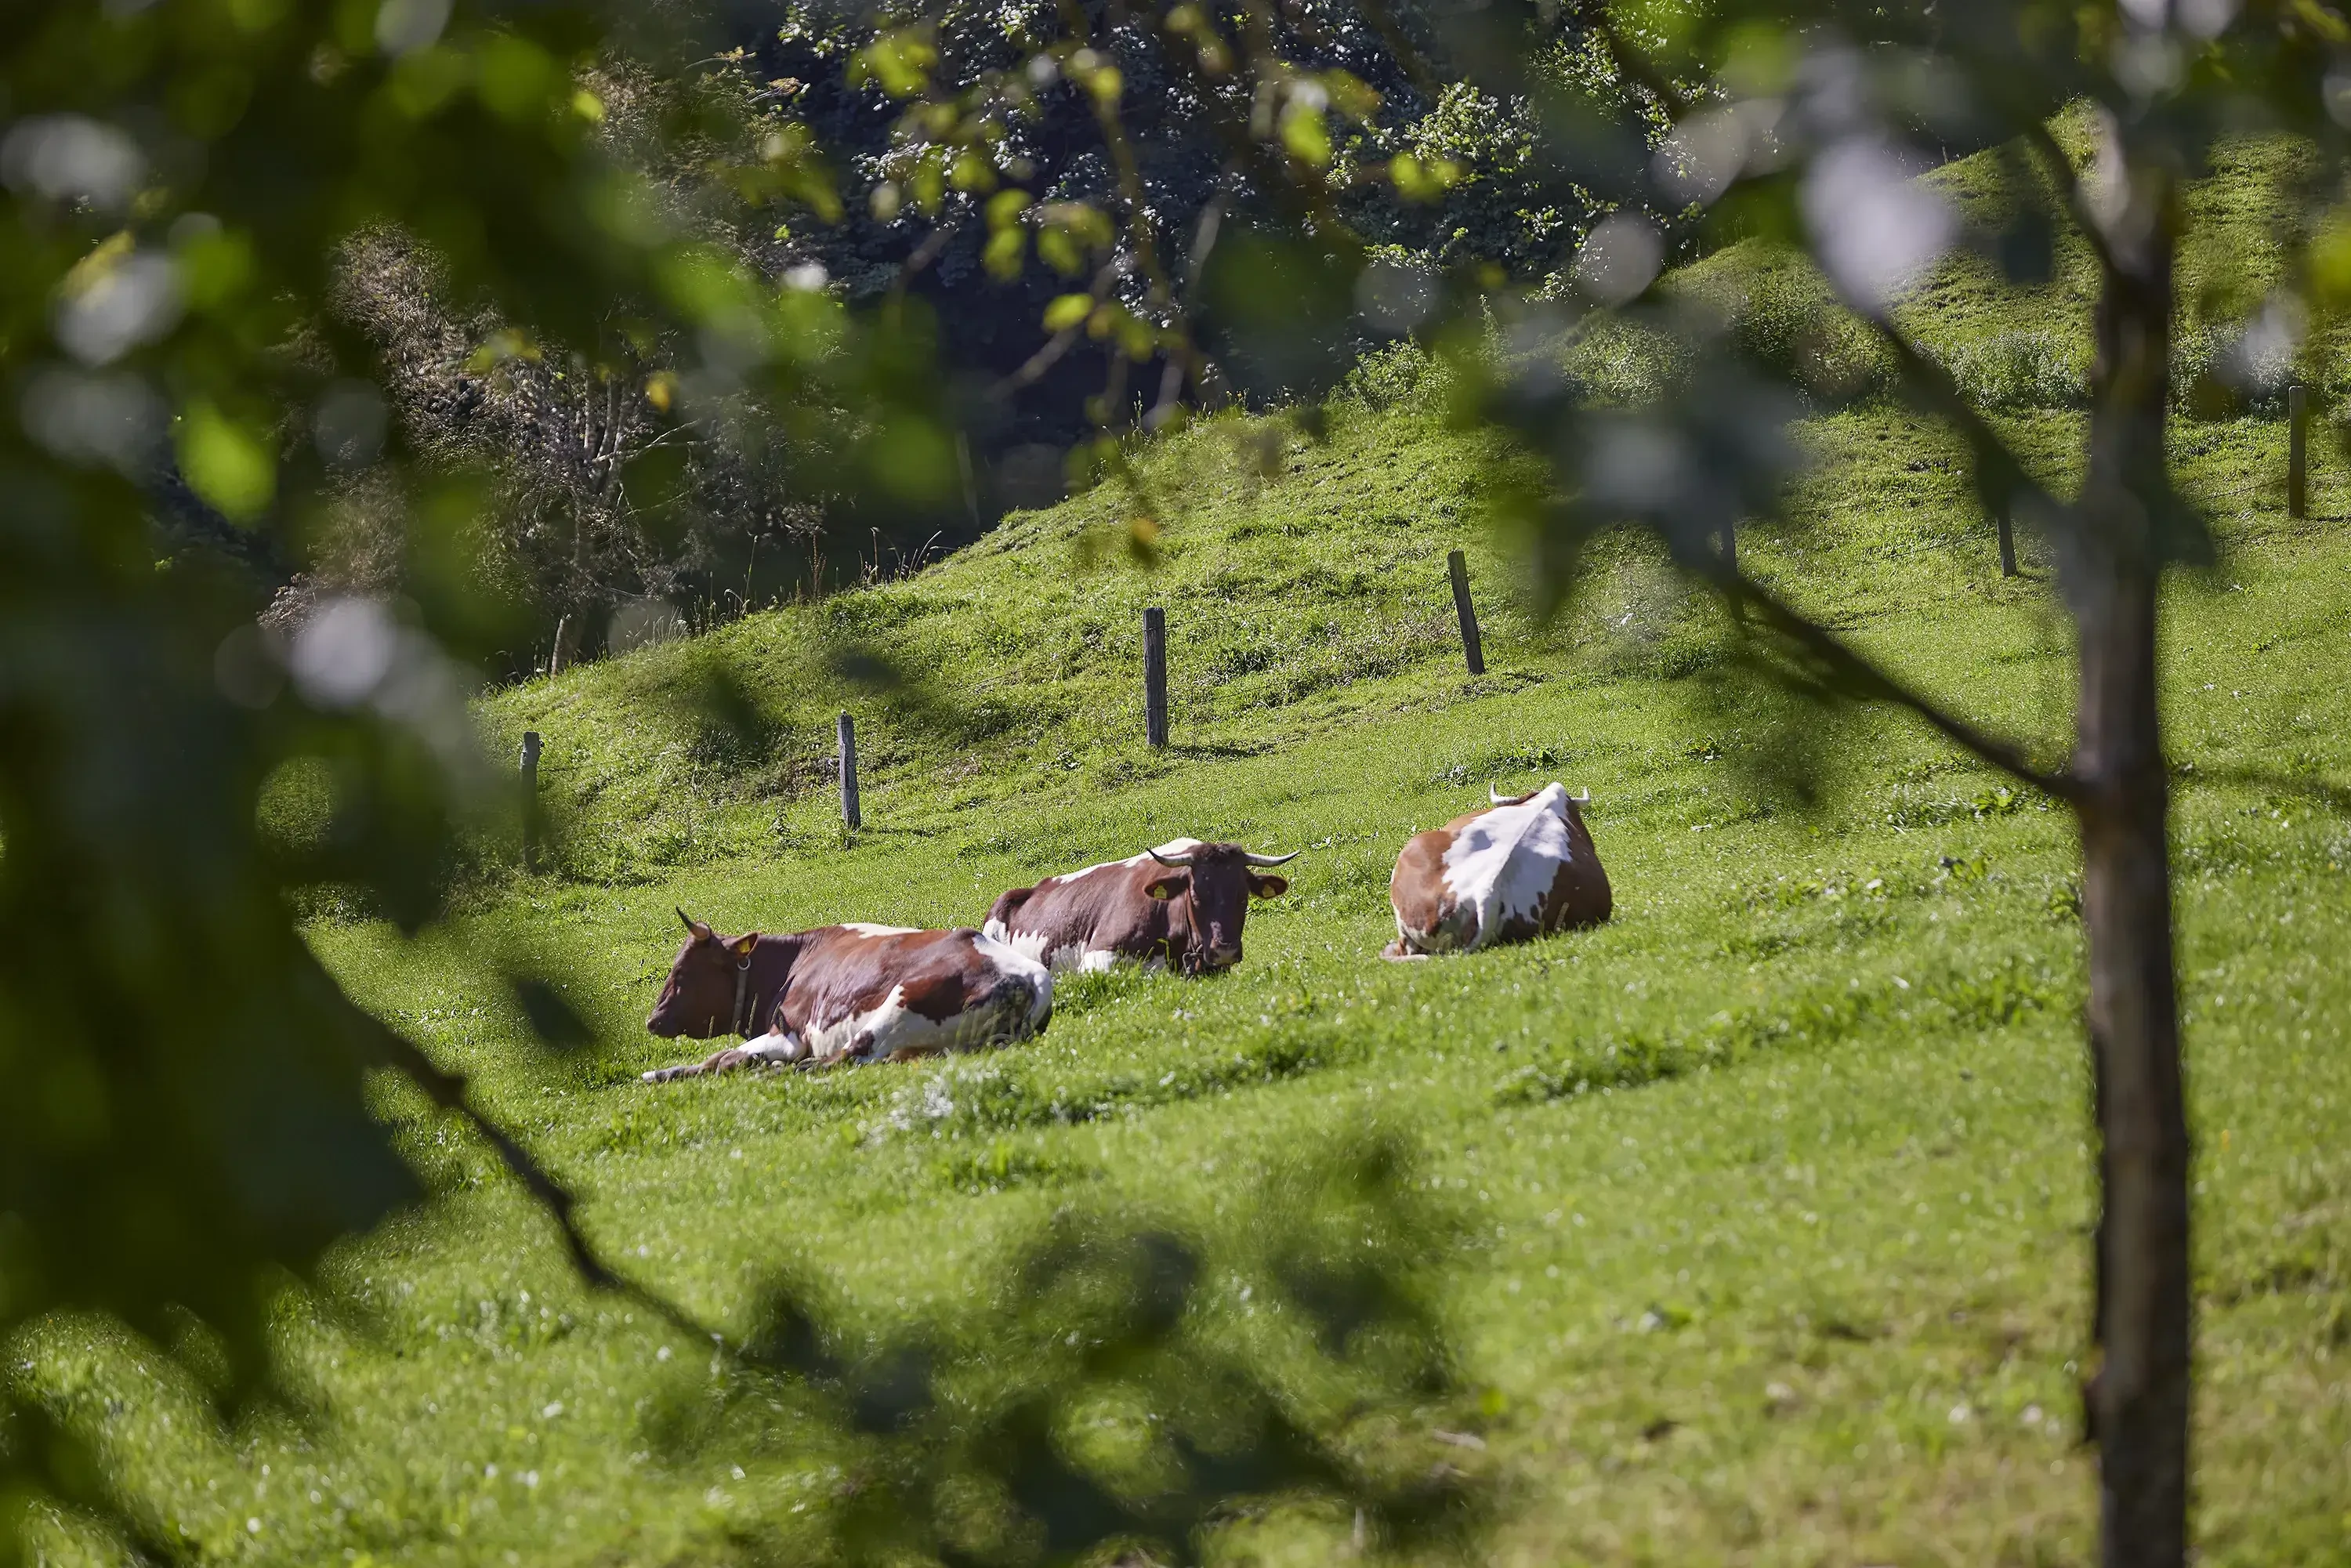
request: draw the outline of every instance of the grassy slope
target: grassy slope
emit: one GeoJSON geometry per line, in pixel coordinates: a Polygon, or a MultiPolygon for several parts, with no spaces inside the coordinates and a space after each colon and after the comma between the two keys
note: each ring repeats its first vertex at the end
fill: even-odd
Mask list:
{"type": "MultiPolygon", "coordinates": [[[[1343,412],[1326,442],[1315,444],[1285,424],[1220,420],[1164,443],[1147,457],[1153,509],[1166,513],[1156,570],[1139,571],[1118,544],[1089,569],[1080,552],[1123,531],[1137,504],[1123,486],[1006,524],[987,539],[917,578],[752,619],[707,637],[539,683],[499,699],[491,714],[507,732],[536,727],[548,739],[541,774],[575,873],[622,883],[689,866],[793,856],[839,839],[831,789],[822,774],[838,708],[856,711],[867,813],[883,834],[942,831],[987,804],[1173,779],[1199,758],[1249,754],[1328,729],[1361,712],[1424,703],[1423,669],[1458,653],[1443,556],[1456,542],[1470,546],[1481,581],[1498,579],[1470,516],[1480,453],[1419,419],[1386,421],[1343,412]],[[1173,750],[1154,758],[1140,744],[1140,610],[1149,601],[1169,610],[1173,750]],[[1417,461],[1395,463],[1400,437],[1417,461]]],[[[1525,639],[1524,621],[1496,602],[1487,612],[1503,647],[1525,639]]],[[[1533,677],[1498,674],[1480,690],[1506,690],[1533,677]]]]}
{"type": "MultiPolygon", "coordinates": [[[[886,831],[940,832],[994,802],[1164,779],[1204,758],[1264,752],[1362,719],[1551,681],[1686,672],[1710,657],[1711,639],[1688,624],[1677,590],[1630,551],[1604,551],[1600,586],[1563,620],[1539,625],[1515,580],[1512,551],[1478,526],[1485,494],[1519,477],[1494,444],[1442,431],[1440,390],[1402,385],[1337,403],[1318,437],[1287,421],[1214,420],[1141,453],[1142,489],[1113,484],[1050,512],[1014,517],[987,539],[914,579],[752,618],[714,634],[513,690],[488,706],[506,749],[524,727],[546,737],[541,781],[569,874],[607,885],[658,879],[695,866],[788,858],[839,840],[826,768],[839,709],[858,714],[864,789],[886,831]],[[1456,546],[1468,551],[1495,673],[1483,684],[1432,688],[1426,675],[1458,657],[1443,557],[1456,546]],[[1140,611],[1147,601],[1168,609],[1175,747],[1160,758],[1139,747],[1140,611]],[[1146,515],[1159,526],[1156,570],[1138,571],[1124,547],[1128,521],[1146,515]]],[[[1986,526],[1954,493],[1962,455],[1954,442],[1875,412],[1824,420],[1809,506],[1825,529],[1752,565],[1800,573],[1817,609],[1852,620],[1938,603],[1954,570],[1984,581],[1986,526]],[[1903,470],[1852,485],[1859,444],[1898,446],[1903,470]],[[1813,570],[1818,550],[1858,551],[1867,574],[1839,581],[1813,570]]],[[[2092,272],[2078,242],[2061,246],[2045,288],[2004,290],[1983,258],[1960,255],[1921,282],[1905,316],[1920,342],[1950,361],[2016,337],[2085,340],[2092,272]]],[[[2284,149],[2262,143],[2236,151],[2193,198],[2195,242],[2183,263],[2183,291],[2231,319],[2256,302],[2280,267],[2278,186],[2294,164],[2284,149]]],[[[2223,509],[2247,497],[2258,424],[2187,425],[2191,485],[2223,509]]],[[[1739,309],[1788,265],[1743,245],[1689,267],[1679,285],[1739,309]]],[[[2022,446],[2064,481],[2077,426],[2063,410],[2024,407],[2011,415],[2022,446]]],[[[2002,200],[1994,165],[1978,157],[1932,177],[1962,205],[1983,210],[2002,200]]]]}
{"type": "MultiPolygon", "coordinates": [[[[1892,718],[1841,729],[1847,766],[1817,813],[1796,812],[1742,766],[1777,744],[1765,710],[1711,683],[1710,632],[1636,551],[1611,554],[1569,618],[1543,636],[1499,598],[1504,572],[1471,530],[1480,454],[1408,409],[1343,414],[1321,445],[1271,424],[1212,423],[1147,453],[1167,558],[1158,574],[1074,569],[1071,540],[1120,513],[1108,495],[1027,519],[923,578],[544,683],[498,699],[493,722],[543,730],[580,880],[534,880],[414,950],[366,925],[320,927],[317,941],[350,981],[486,1087],[587,1197],[595,1234],[694,1309],[733,1323],[768,1267],[807,1259],[877,1316],[955,1299],[982,1279],[990,1246],[1077,1195],[1116,1192],[1206,1217],[1284,1151],[1338,1125],[1399,1126],[1480,1220],[1456,1286],[1460,1328],[1514,1512],[1495,1553],[1502,1562],[2029,1563],[2086,1561],[2094,1509],[2068,1369],[2080,1346],[2087,1190],[2071,844],[2063,822],[1892,718]],[[641,1089],[631,1076],[666,1053],[637,1030],[685,905],[727,929],[834,920],[973,921],[1001,886],[1185,830],[1309,849],[1290,896],[1253,915],[1244,967],[1215,983],[1125,976],[1072,984],[1042,1041],[962,1064],[641,1089]],[[1604,930],[1463,961],[1383,967],[1386,873],[1399,840],[1508,782],[1588,783],[1620,913],[1604,930]],[[475,960],[494,950],[564,963],[600,1043],[564,1063],[538,1062],[475,960]],[[1179,747],[1154,758],[1135,742],[1134,624],[1145,598],[1171,606],[1179,747]],[[866,716],[871,831],[844,847],[810,759],[844,695],[866,716]],[[1488,589],[1490,675],[1472,682],[1452,662],[1441,557],[1459,542],[1488,589]],[[923,677],[877,693],[827,675],[824,618],[923,677]],[[720,655],[757,711],[723,724],[673,714],[720,655]],[[1278,477],[1256,478],[1264,432],[1283,444],[1278,477]]],[[[2220,500],[2228,560],[2173,591],[2168,704],[2184,776],[2178,836],[2199,1199],[2201,1523],[2209,1563],[2323,1561],[2351,1534],[2351,972],[2350,831],[2301,797],[2198,783],[2227,765],[2350,775],[2351,482],[2325,471],[2311,525],[2279,514],[2281,428],[2248,422],[2182,428],[2184,481],[2220,500]]],[[[606,1563],[732,1560],[731,1525],[824,1494],[792,1467],[663,1458],[643,1428],[649,1404],[697,1375],[695,1350],[573,1287],[539,1227],[453,1131],[418,1123],[419,1147],[462,1186],[446,1206],[350,1249],[342,1270],[375,1327],[292,1332],[337,1416],[316,1434],[257,1427],[233,1453],[192,1445],[150,1396],[111,1419],[209,1551],[226,1560],[606,1563]]],[[[1801,527],[1742,538],[1743,558],[1937,687],[2017,730],[2059,735],[2066,665],[2044,579],[2001,583],[1946,443],[1892,411],[1866,406],[1821,420],[1801,527]]],[[[2061,470],[2074,415],[2019,413],[2019,436],[2061,470]]],[[[1936,298],[1959,315],[1981,303],[1962,280],[1936,298]]]]}

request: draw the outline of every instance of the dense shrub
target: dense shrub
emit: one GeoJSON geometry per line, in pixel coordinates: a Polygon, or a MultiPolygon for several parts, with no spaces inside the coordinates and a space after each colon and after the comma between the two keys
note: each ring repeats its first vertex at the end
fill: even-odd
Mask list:
{"type": "Polygon", "coordinates": [[[1666,333],[1646,329],[1619,317],[1604,319],[1575,337],[1564,350],[1564,366],[1583,400],[1596,404],[1625,406],[1656,401],[1667,395],[1687,371],[1687,349],[1680,340],[1666,333]]]}
{"type": "Polygon", "coordinates": [[[1367,352],[1353,368],[1342,388],[1342,395],[1377,412],[1442,413],[1451,386],[1444,362],[1416,342],[1407,340],[1367,352]]]}
{"type": "Polygon", "coordinates": [[[2088,394],[2089,345],[2065,334],[2042,329],[2005,331],[1960,342],[1944,353],[1942,361],[1965,397],[1980,407],[2004,409],[2078,407],[2085,402],[2088,394]]]}
{"type": "Polygon", "coordinates": [[[1759,267],[1737,275],[1733,283],[1710,278],[1695,286],[1693,295],[1710,303],[1725,316],[1732,340],[1744,357],[1804,388],[1821,404],[1834,407],[1878,390],[1886,382],[1890,365],[1871,329],[1842,307],[1814,268],[1792,256],[1771,256],[1759,267]]]}

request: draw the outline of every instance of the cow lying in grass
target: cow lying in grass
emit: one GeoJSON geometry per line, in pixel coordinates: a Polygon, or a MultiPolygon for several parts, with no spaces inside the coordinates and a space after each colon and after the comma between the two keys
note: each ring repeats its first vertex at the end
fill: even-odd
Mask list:
{"type": "Polygon", "coordinates": [[[1060,972],[1094,972],[1125,960],[1196,974],[1227,968],[1241,960],[1243,925],[1250,898],[1273,898],[1288,891],[1288,880],[1263,872],[1297,857],[1254,854],[1237,844],[1181,838],[1123,861],[1092,865],[1005,893],[995,902],[984,932],[1060,972]]]}
{"type": "Polygon", "coordinates": [[[692,936],[678,954],[646,1028],[658,1037],[705,1039],[736,1032],[745,1042],[705,1060],[644,1073],[649,1083],[762,1063],[827,1065],[916,1057],[1026,1038],[1045,1027],[1051,1009],[1052,978],[1044,966],[972,929],[921,930],[852,924],[791,934],[724,937],[679,911],[692,936]]]}
{"type": "Polygon", "coordinates": [[[1489,791],[1490,807],[1411,838],[1400,855],[1390,885],[1399,936],[1382,954],[1389,959],[1422,958],[1437,952],[1470,951],[1605,921],[1613,912],[1612,890],[1579,811],[1591,797],[1573,798],[1557,782],[1526,795],[1509,799],[1489,791]]]}

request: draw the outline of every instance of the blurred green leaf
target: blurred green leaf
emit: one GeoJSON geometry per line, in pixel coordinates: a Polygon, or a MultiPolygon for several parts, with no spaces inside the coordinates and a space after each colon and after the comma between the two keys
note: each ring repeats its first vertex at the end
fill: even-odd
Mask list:
{"type": "Polygon", "coordinates": [[[1317,169],[1326,167],[1332,160],[1333,146],[1322,107],[1293,99],[1284,111],[1280,124],[1282,143],[1292,157],[1317,169]]]}
{"type": "Polygon", "coordinates": [[[1095,303],[1092,296],[1073,293],[1056,297],[1047,308],[1042,318],[1044,327],[1050,331],[1058,332],[1071,329],[1082,324],[1092,312],[1095,303]]]}
{"type": "Polygon", "coordinates": [[[277,494],[277,457],[271,443],[262,433],[228,416],[209,402],[199,400],[189,404],[180,415],[176,439],[182,470],[195,493],[233,520],[249,521],[266,510],[277,494]]]}

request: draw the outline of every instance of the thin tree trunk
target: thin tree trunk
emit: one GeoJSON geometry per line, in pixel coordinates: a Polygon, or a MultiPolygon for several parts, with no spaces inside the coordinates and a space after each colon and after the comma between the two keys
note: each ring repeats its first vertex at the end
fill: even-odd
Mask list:
{"type": "Polygon", "coordinates": [[[2102,1208],[2095,1239],[2094,1333],[2099,1361],[2085,1395],[2100,1456],[2102,1563],[2108,1568],[2176,1568],[2186,1561],[2190,1384],[2189,1169],[2176,989],[2168,842],[2168,793],[2158,699],[2158,611],[2163,547],[2151,520],[2163,490],[2175,199],[2166,174],[2129,167],[2118,144],[2113,151],[2126,195],[2109,232],[2112,255],[2097,311],[2096,387],[2079,533],[2067,552],[2066,591],[2079,632],[2081,680],[2074,767],[2085,791],[2078,805],[2102,1208]]]}
{"type": "Polygon", "coordinates": [[[2189,1157],[2175,988],[2167,833],[2168,793],[2161,766],[2155,695],[2156,600],[2152,577],[2114,583],[2114,594],[2083,622],[2079,765],[2090,791],[2080,810],[2090,988],[2088,1026],[2095,1071],[2103,1209],[2097,1231],[2095,1336],[2102,1359],[2089,1393],[2101,1459],[2103,1561],[2110,1568],[2169,1568],[2185,1561],[2189,1390],[2189,1157]]]}

